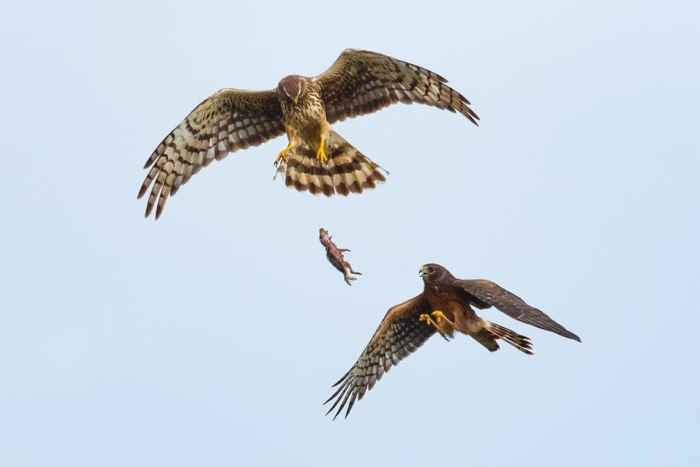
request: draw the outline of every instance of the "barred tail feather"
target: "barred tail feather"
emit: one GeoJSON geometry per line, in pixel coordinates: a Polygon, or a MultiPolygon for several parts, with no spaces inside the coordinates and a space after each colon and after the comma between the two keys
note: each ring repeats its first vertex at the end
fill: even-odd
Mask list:
{"type": "Polygon", "coordinates": [[[285,165],[278,170],[285,172],[285,184],[299,191],[308,191],[315,195],[320,194],[327,196],[338,194],[345,196],[351,193],[361,193],[366,189],[375,188],[377,183],[384,182],[386,177],[381,173],[384,169],[361,153],[336,132],[331,130],[327,143],[326,153],[329,159],[322,165],[317,159],[315,150],[304,144],[291,149],[285,165]]]}
{"type": "Polygon", "coordinates": [[[496,339],[502,339],[519,350],[529,355],[533,355],[532,345],[528,337],[519,334],[509,329],[489,321],[487,329],[496,339]]]}

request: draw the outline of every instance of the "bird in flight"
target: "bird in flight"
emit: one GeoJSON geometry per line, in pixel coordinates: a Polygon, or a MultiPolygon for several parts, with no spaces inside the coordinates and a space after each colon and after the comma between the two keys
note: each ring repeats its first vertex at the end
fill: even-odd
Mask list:
{"type": "Polygon", "coordinates": [[[356,400],[360,400],[389,369],[418,348],[437,332],[447,340],[453,337],[455,330],[471,337],[491,352],[499,349],[498,340],[502,340],[529,355],[533,354],[529,338],[478,316],[472,307],[483,309],[494,307],[517,320],[580,342],[580,338],[553,320],[542,311],[529,305],[519,297],[493,282],[484,279],[468,280],[456,279],[445,267],[435,264],[426,264],[419,270],[425,286],[423,292],[415,297],[390,308],[357,361],[347,373],[332,386],[338,388],[323,404],[333,402],[326,415],[336,410],[334,420],[346,406],[345,418],[349,414],[356,400]]]}
{"type": "Polygon", "coordinates": [[[325,195],[359,193],[385,180],[381,167],[362,154],[331,128],[331,124],[347,118],[373,112],[394,103],[420,103],[462,114],[476,125],[478,118],[465,97],[445,84],[448,80],[422,67],[375,52],[347,49],[340,55],[329,69],[315,77],[292,75],[283,78],[274,90],[252,91],[229,88],[220,90],[202,102],[160,143],[147,160],[144,168],[151,168],[137,193],[139,199],[150,189],[145,215],[149,217],[155,206],[155,218],[160,217],[168,199],[194,174],[215,159],[222,159],[229,153],[257,145],[286,133],[289,144],[281,150],[275,162],[278,172],[285,172],[285,184],[298,190],[325,195]]]}

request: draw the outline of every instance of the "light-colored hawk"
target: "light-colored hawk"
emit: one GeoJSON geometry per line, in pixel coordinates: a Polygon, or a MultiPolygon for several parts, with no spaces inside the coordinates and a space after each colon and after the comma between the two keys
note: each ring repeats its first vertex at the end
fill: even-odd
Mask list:
{"type": "Polygon", "coordinates": [[[151,168],[140,188],[138,198],[142,197],[152,186],[146,208],[146,217],[155,209],[155,218],[160,217],[168,199],[194,174],[215,159],[221,159],[231,152],[260,144],[286,132],[289,142],[288,146],[280,152],[275,164],[278,170],[285,173],[285,184],[299,190],[324,195],[359,193],[385,180],[380,166],[366,157],[333,130],[330,125],[345,118],[370,113],[396,102],[421,103],[461,113],[476,125],[478,118],[466,98],[445,84],[446,79],[422,67],[374,52],[348,49],[344,51],[329,69],[316,77],[288,76],[281,80],[275,90],[251,91],[235,89],[222,89],[202,102],[158,145],[145,164],[145,168],[151,168]]]}
{"type": "Polygon", "coordinates": [[[479,317],[472,308],[486,309],[493,306],[517,320],[580,342],[580,338],[553,320],[542,311],[529,305],[516,295],[488,280],[458,280],[445,268],[436,264],[426,264],[419,270],[425,284],[423,293],[389,309],[379,326],[355,364],[333,387],[338,387],[336,391],[324,404],[334,401],[327,414],[336,409],[334,419],[347,406],[345,417],[349,414],[356,400],[360,400],[389,369],[418,348],[437,332],[447,339],[453,337],[455,330],[470,336],[491,352],[500,349],[497,340],[501,339],[527,354],[532,354],[530,339],[504,327],[479,317]]]}

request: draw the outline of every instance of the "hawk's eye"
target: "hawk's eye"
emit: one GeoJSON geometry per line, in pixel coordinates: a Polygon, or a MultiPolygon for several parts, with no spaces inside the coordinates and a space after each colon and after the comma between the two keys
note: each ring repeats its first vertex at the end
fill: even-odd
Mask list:
{"type": "Polygon", "coordinates": [[[432,267],[428,267],[427,270],[428,273],[431,274],[435,271],[433,269],[432,267]]]}

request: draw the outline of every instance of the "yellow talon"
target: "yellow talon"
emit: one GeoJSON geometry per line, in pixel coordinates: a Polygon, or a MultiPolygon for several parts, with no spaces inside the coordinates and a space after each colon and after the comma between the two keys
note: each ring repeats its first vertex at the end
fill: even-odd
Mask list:
{"type": "Polygon", "coordinates": [[[292,146],[291,141],[285,148],[280,151],[277,158],[274,163],[275,166],[286,163],[287,157],[288,159],[288,154],[292,146]]]}
{"type": "Polygon", "coordinates": [[[316,156],[318,160],[319,160],[321,164],[325,164],[328,159],[325,149],[326,143],[325,137],[321,137],[320,143],[317,152],[316,156]]]}
{"type": "Polygon", "coordinates": [[[437,328],[437,324],[432,318],[429,314],[424,313],[419,316],[419,321],[425,321],[427,326],[433,326],[437,328]]]}
{"type": "Polygon", "coordinates": [[[439,310],[436,310],[431,313],[432,316],[437,322],[439,324],[444,320],[450,324],[454,326],[454,323],[445,315],[443,311],[439,310]]]}

